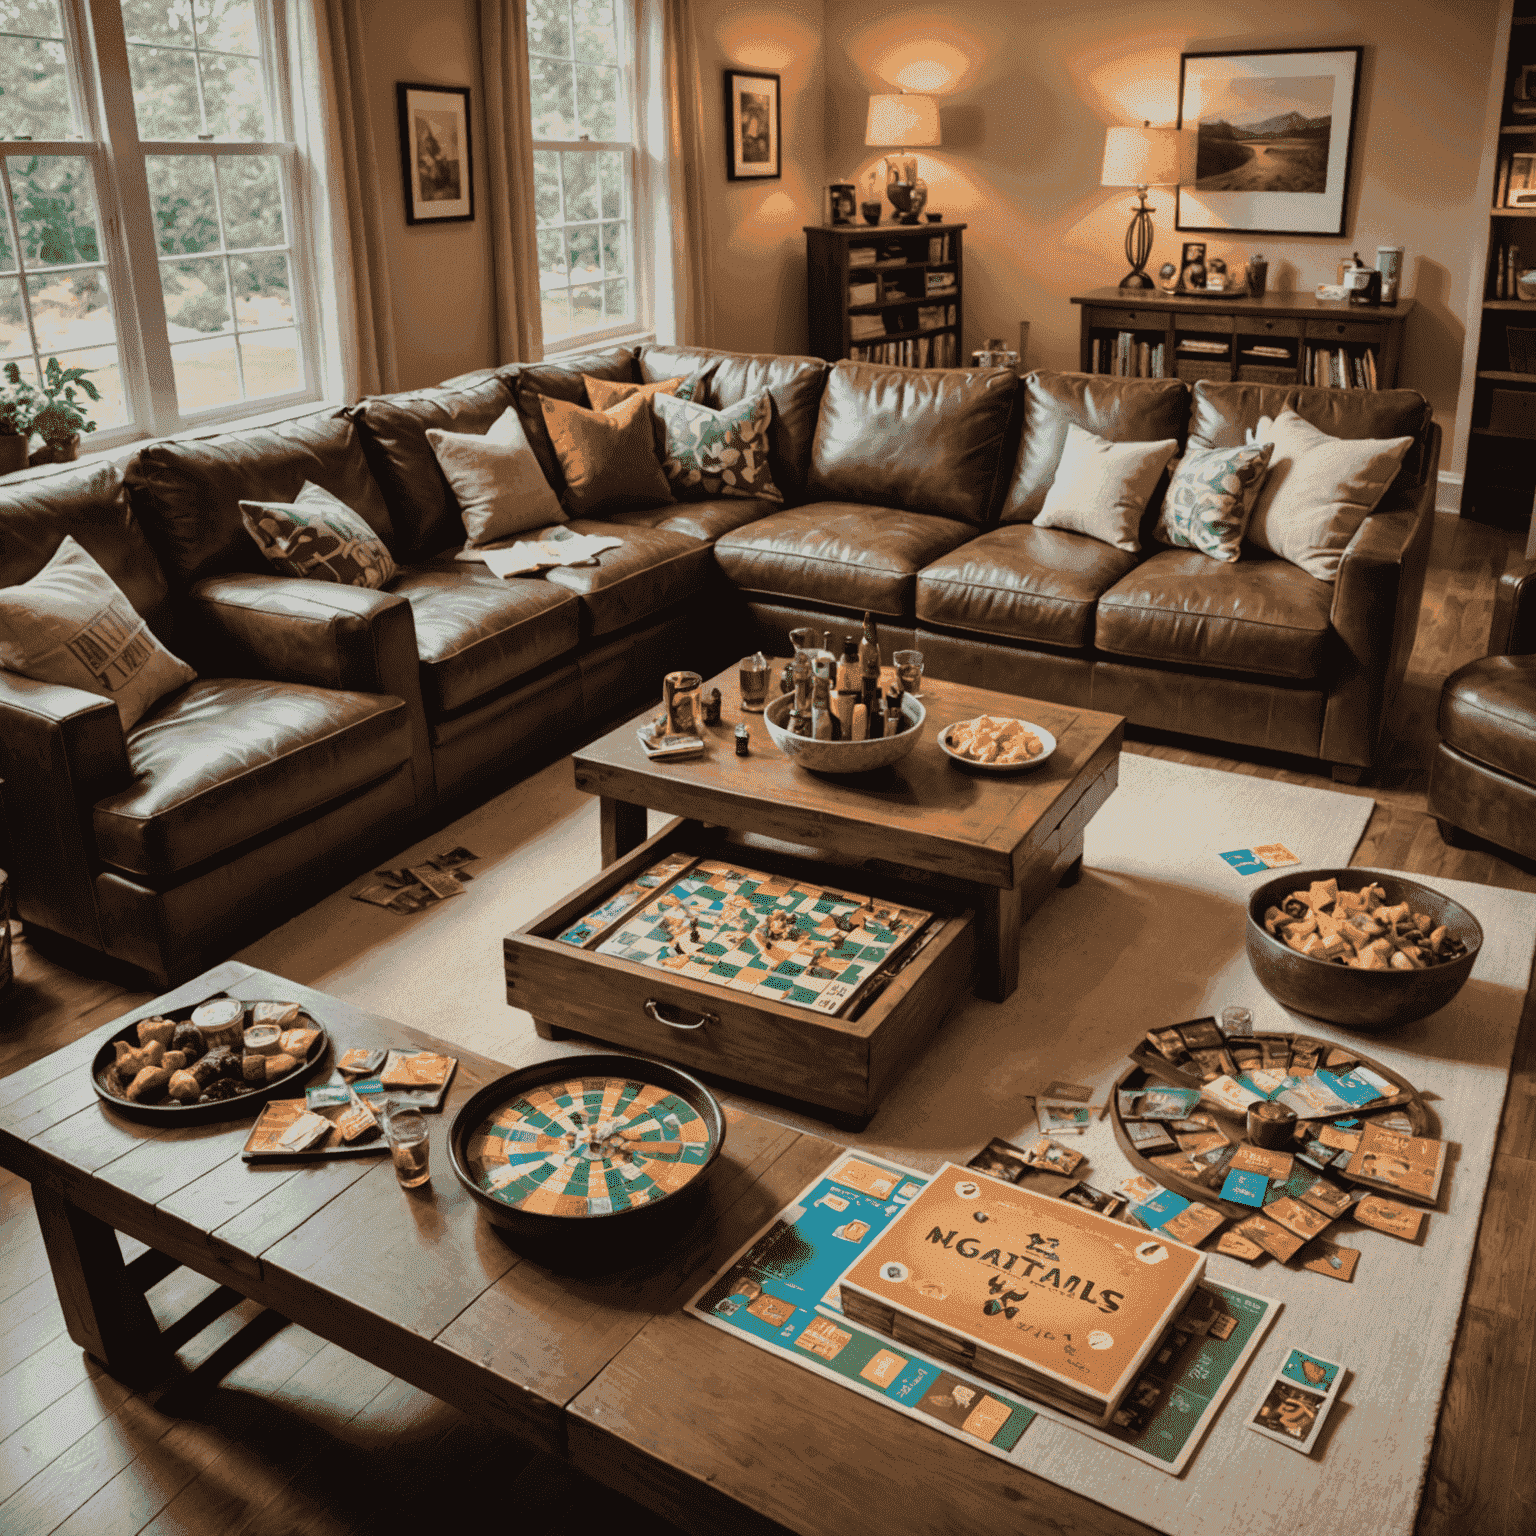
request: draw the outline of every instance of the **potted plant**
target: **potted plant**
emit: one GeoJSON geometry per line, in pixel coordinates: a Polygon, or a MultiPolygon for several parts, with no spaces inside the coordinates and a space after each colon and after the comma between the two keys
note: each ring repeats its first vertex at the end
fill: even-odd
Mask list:
{"type": "Polygon", "coordinates": [[[28,462],[28,444],[32,428],[36,392],[32,385],[21,378],[19,366],[12,361],[3,367],[4,383],[0,385],[0,475],[8,474],[26,467],[28,462]]]}
{"type": "Polygon", "coordinates": [[[96,423],[86,418],[84,410],[76,402],[76,385],[94,402],[101,398],[98,389],[86,376],[90,370],[79,368],[62,369],[57,357],[50,357],[45,365],[41,403],[34,407],[30,430],[43,439],[44,446],[31,456],[30,464],[62,463],[71,461],[77,457],[80,431],[95,431],[96,423]]]}

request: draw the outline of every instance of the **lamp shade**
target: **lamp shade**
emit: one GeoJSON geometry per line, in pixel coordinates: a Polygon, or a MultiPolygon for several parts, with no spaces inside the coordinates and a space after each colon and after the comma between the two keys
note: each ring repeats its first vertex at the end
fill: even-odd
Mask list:
{"type": "Polygon", "coordinates": [[[937,100],[931,96],[904,93],[872,95],[869,99],[865,144],[871,147],[906,148],[937,146],[942,143],[937,100]]]}
{"type": "Polygon", "coordinates": [[[1196,131],[1165,128],[1112,126],[1106,132],[1101,184],[1108,187],[1128,187],[1158,185],[1176,185],[1193,180],[1196,145],[1196,131]]]}

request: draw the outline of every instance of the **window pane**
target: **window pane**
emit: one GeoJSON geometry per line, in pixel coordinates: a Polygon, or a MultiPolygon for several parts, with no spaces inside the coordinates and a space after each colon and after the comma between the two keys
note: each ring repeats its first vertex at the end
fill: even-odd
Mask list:
{"type": "Polygon", "coordinates": [[[534,194],[536,221],[540,226],[558,223],[561,218],[560,183],[558,155],[551,151],[534,151],[535,190],[534,194]]]}
{"type": "Polygon", "coordinates": [[[235,339],[231,337],[176,343],[171,348],[174,375],[179,407],[183,413],[194,412],[241,399],[237,369],[235,339]]]}
{"type": "Polygon", "coordinates": [[[128,51],[139,136],[145,140],[194,140],[202,130],[196,79],[196,64],[192,53],[162,48],[130,46],[128,51]]]}
{"type": "Polygon", "coordinates": [[[605,309],[607,318],[611,320],[632,318],[628,302],[628,281],[621,280],[610,281],[605,284],[605,309]]]}
{"type": "Polygon", "coordinates": [[[122,13],[125,31],[130,42],[171,44],[190,49],[193,45],[190,0],[122,0],[122,13]]]}
{"type": "Polygon", "coordinates": [[[0,278],[0,359],[31,354],[31,344],[20,293],[20,278],[0,278]]]}
{"type": "Polygon", "coordinates": [[[603,325],[602,306],[602,284],[586,284],[573,287],[570,291],[572,310],[572,332],[599,328],[603,325]]]}
{"type": "Polygon", "coordinates": [[[27,278],[27,290],[38,349],[45,361],[50,354],[83,347],[117,343],[104,269],[99,268],[27,278]]]}
{"type": "Polygon", "coordinates": [[[581,226],[567,231],[567,242],[569,270],[573,281],[596,274],[600,272],[599,242],[597,228],[590,226],[581,226]]]}
{"type": "Polygon", "coordinates": [[[579,63],[576,67],[578,111],[582,133],[594,139],[611,141],[628,138],[628,133],[618,131],[618,71],[579,63]]]}
{"type": "Polygon", "coordinates": [[[566,221],[595,219],[599,216],[596,155],[579,152],[565,152],[561,157],[564,180],[566,221]]]}
{"type": "Polygon", "coordinates": [[[277,157],[246,155],[218,156],[217,165],[226,243],[229,249],[284,245],[285,234],[279,166],[277,157]]]}
{"type": "Polygon", "coordinates": [[[228,55],[201,55],[200,64],[207,131],[220,138],[244,141],[262,141],[272,138],[267,117],[259,65],[257,59],[228,55]]]}
{"type": "Polygon", "coordinates": [[[200,49],[257,55],[259,47],[255,10],[252,0],[198,0],[195,7],[200,49]]]}
{"type": "Polygon", "coordinates": [[[94,191],[89,162],[81,157],[12,156],[5,162],[21,235],[23,261],[30,267],[101,261],[94,191]]]}
{"type": "Polygon", "coordinates": [[[605,152],[598,155],[601,187],[602,216],[606,218],[621,218],[624,213],[624,156],[616,152],[605,152]]]}
{"type": "MultiPolygon", "coordinates": [[[[64,50],[61,43],[37,38],[0,35],[0,139],[23,137],[38,139],[71,137],[76,130],[69,98],[64,50]]],[[[0,30],[10,31],[15,24],[7,17],[11,6],[0,3],[0,30]]],[[[56,18],[50,29],[57,36],[56,18]]],[[[41,11],[44,7],[24,7],[41,11]]],[[[25,24],[18,30],[29,31],[25,24]]]]}
{"type": "Polygon", "coordinates": [[[240,341],[247,399],[299,390],[303,383],[296,330],[288,329],[243,336],[240,341]]]}
{"type": "Polygon", "coordinates": [[[566,281],[566,267],[564,241],[560,231],[540,231],[537,236],[539,252],[540,280],[542,288],[563,287],[566,281]]]}
{"type": "Polygon", "coordinates": [[[17,263],[11,241],[9,220],[7,216],[4,187],[0,185],[0,272],[17,270],[17,263]]]}
{"type": "Polygon", "coordinates": [[[627,271],[627,228],[622,222],[602,225],[602,245],[603,267],[606,274],[611,275],[621,274],[627,271]]]}
{"type": "Polygon", "coordinates": [[[161,264],[161,278],[170,338],[173,342],[191,339],[197,335],[230,330],[232,325],[223,258],[212,258],[161,264]]]}
{"type": "Polygon", "coordinates": [[[158,247],[161,254],[184,254],[219,249],[219,231],[211,156],[146,156],[146,173],[158,247]]]}
{"type": "Polygon", "coordinates": [[[530,58],[532,132],[535,139],[570,140],[577,138],[574,78],[571,65],[556,60],[530,58]]]}
{"type": "Polygon", "coordinates": [[[573,0],[575,56],[578,60],[595,63],[616,64],[619,59],[618,41],[612,0],[573,0]]]}
{"type": "MultiPolygon", "coordinates": [[[[293,324],[294,319],[287,256],[276,252],[262,255],[231,258],[231,265],[236,319],[239,329],[293,324]]],[[[247,383],[249,388],[249,365],[247,365],[247,383]]]]}
{"type": "Polygon", "coordinates": [[[75,402],[100,429],[120,425],[129,420],[119,367],[116,345],[81,351],[61,352],[57,354],[60,366],[65,369],[80,367],[90,371],[90,380],[102,398],[93,403],[77,385],[75,402]]]}
{"type": "Polygon", "coordinates": [[[569,336],[572,330],[568,293],[564,289],[554,292],[545,292],[542,296],[541,310],[542,332],[545,342],[569,336]]]}
{"type": "Polygon", "coordinates": [[[527,23],[530,54],[570,59],[572,55],[570,21],[567,0],[527,0],[527,23]]]}

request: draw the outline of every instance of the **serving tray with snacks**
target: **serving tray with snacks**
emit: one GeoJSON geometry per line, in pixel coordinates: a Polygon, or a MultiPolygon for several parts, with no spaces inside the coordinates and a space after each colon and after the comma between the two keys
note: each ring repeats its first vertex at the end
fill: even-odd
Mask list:
{"type": "Polygon", "coordinates": [[[999,716],[981,715],[946,726],[937,735],[938,744],[948,758],[965,768],[990,773],[1010,773],[1037,767],[1050,758],[1058,746],[1055,736],[1043,727],[1021,719],[999,716]]]}
{"type": "Polygon", "coordinates": [[[194,1125],[249,1116],[270,1100],[290,1095],[323,1061],[330,1047],[325,1030],[295,1002],[276,1000],[245,1002],[226,996],[219,996],[126,1026],[107,1041],[97,1053],[91,1068],[94,1090],[116,1113],[147,1123],[194,1125]]]}

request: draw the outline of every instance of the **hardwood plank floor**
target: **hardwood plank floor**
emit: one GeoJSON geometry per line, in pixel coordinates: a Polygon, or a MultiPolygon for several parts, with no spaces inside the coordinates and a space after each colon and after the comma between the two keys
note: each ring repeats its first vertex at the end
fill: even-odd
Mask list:
{"type": "MultiPolygon", "coordinates": [[[[432,1528],[448,1514],[503,1506],[518,1529],[556,1533],[621,1526],[631,1536],[669,1536],[672,1526],[552,1459],[532,1452],[296,1326],[286,1326],[229,1369],[211,1389],[158,1398],[119,1386],[68,1340],[23,1182],[0,1169],[0,1530],[11,1536],[347,1536],[432,1528]]],[[[1536,1000],[1528,993],[1478,1244],[1416,1536],[1526,1536],[1536,1528],[1536,1102],[1536,1000]]],[[[1125,746],[1130,753],[1369,796],[1377,806],[1353,861],[1536,892],[1536,870],[1487,848],[1450,850],[1424,808],[1439,686],[1449,670],[1484,653],[1496,577],[1520,551],[1515,535],[1443,515],[1437,523],[1418,639],[1379,771],[1369,787],[1339,787],[1305,760],[1273,755],[1231,756],[1208,743],[1141,732],[1125,746]]],[[[21,936],[17,942],[18,985],[0,1007],[0,1077],[15,1071],[152,996],[65,970],[38,955],[21,936]]],[[[182,1350],[189,1368],[228,1343],[257,1311],[249,1303],[227,1314],[182,1350]]],[[[179,1271],[150,1292],[151,1305],[167,1312],[199,1299],[213,1285],[179,1271]]]]}

